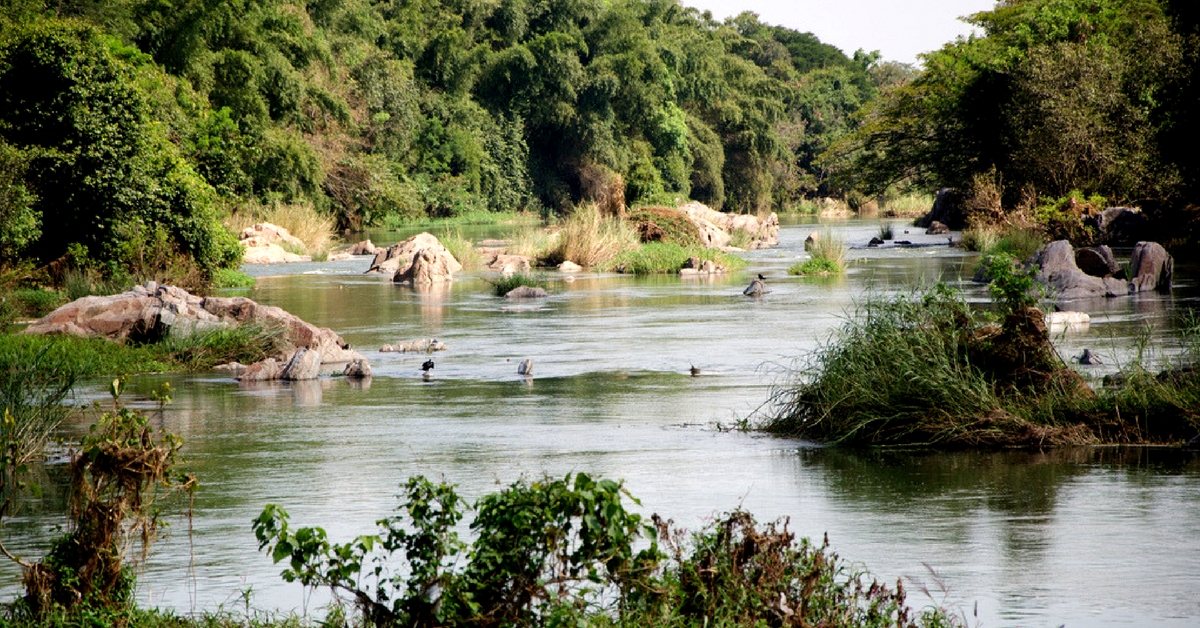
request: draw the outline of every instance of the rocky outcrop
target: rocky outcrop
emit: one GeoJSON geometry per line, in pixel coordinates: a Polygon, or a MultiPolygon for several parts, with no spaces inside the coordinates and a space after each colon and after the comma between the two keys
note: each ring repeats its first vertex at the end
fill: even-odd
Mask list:
{"type": "Polygon", "coordinates": [[[310,324],[278,307],[262,305],[244,297],[198,297],[176,287],[149,282],[117,295],[85,297],[64,305],[24,330],[31,334],[62,334],[118,340],[153,341],[167,337],[185,337],[196,333],[245,324],[254,324],[266,329],[279,330],[274,367],[260,363],[248,366],[241,379],[275,379],[299,349],[306,349],[319,359],[319,363],[339,363],[364,358],[332,330],[310,324]]]}
{"type": "Polygon", "coordinates": [[[437,284],[452,281],[454,272],[463,268],[444,246],[437,248],[423,248],[416,253],[407,267],[397,271],[393,277],[393,282],[417,285],[437,284]]]}
{"type": "Polygon", "coordinates": [[[817,232],[810,232],[806,238],[804,242],[804,249],[808,251],[819,242],[820,238],[820,234],[817,232]]]}
{"type": "Polygon", "coordinates": [[[493,253],[486,265],[488,269],[505,274],[510,274],[520,272],[528,272],[532,270],[531,257],[520,255],[511,255],[503,253],[493,253]]]}
{"type": "Polygon", "coordinates": [[[249,264],[263,264],[311,261],[311,256],[291,253],[282,246],[286,244],[294,250],[306,250],[303,242],[289,233],[287,229],[268,222],[264,222],[245,228],[240,235],[239,239],[245,250],[242,262],[249,264]]]}
{"type": "Polygon", "coordinates": [[[744,214],[733,214],[716,211],[698,202],[689,202],[677,208],[689,217],[700,230],[703,243],[710,248],[719,248],[728,246],[731,232],[741,229],[750,235],[751,241],[747,248],[754,249],[767,248],[778,244],[779,221],[777,215],[773,213],[762,219],[754,215],[744,214]]]}
{"type": "Polygon", "coordinates": [[[1035,253],[1032,262],[1039,270],[1037,277],[1038,281],[1056,291],[1058,298],[1065,300],[1096,297],[1109,297],[1126,295],[1130,292],[1128,282],[1110,277],[1106,278],[1096,277],[1083,272],[1076,264],[1074,250],[1068,241],[1060,240],[1046,245],[1035,253]]]}
{"type": "Polygon", "coordinates": [[[358,359],[348,363],[342,372],[343,376],[354,379],[361,379],[370,378],[372,374],[371,368],[369,362],[365,359],[358,359]]]}
{"type": "MultiPolygon", "coordinates": [[[[1046,245],[1036,252],[1031,263],[1038,268],[1038,281],[1054,289],[1061,300],[1100,297],[1113,297],[1154,290],[1165,291],[1170,289],[1173,271],[1173,259],[1158,243],[1141,242],[1135,247],[1128,274],[1133,277],[1129,281],[1116,277],[1113,272],[1100,277],[1085,272],[1076,263],[1076,253],[1068,241],[1060,240],[1046,245]]],[[[1103,258],[1103,253],[1097,248],[1097,255],[1103,258]]],[[[1106,261],[1103,270],[1109,267],[1106,261]]]]}
{"type": "Polygon", "coordinates": [[[349,248],[347,252],[351,255],[357,256],[362,255],[377,255],[380,251],[379,247],[377,247],[368,239],[356,243],[349,248]]]}
{"type": "Polygon", "coordinates": [[[963,195],[958,191],[952,188],[943,188],[937,192],[934,203],[929,213],[913,222],[915,226],[923,228],[930,228],[935,221],[941,223],[951,230],[962,230],[966,225],[966,217],[963,207],[963,195]]]}
{"type": "Polygon", "coordinates": [[[419,339],[408,342],[402,342],[394,344],[386,344],[379,348],[379,352],[424,352],[445,351],[448,347],[446,344],[435,339],[419,339]]]}
{"type": "Polygon", "coordinates": [[[408,269],[419,252],[423,250],[430,250],[435,257],[445,260],[446,266],[451,274],[462,270],[462,266],[438,240],[435,236],[426,232],[411,237],[404,241],[377,252],[367,273],[389,274],[394,277],[408,269]]]}
{"type": "Polygon", "coordinates": [[[1170,290],[1173,278],[1173,259],[1160,244],[1152,242],[1138,242],[1131,255],[1129,275],[1132,277],[1131,284],[1137,292],[1152,291],[1166,292],[1170,290]]]}
{"type": "Polygon", "coordinates": [[[684,277],[688,276],[711,275],[727,272],[727,269],[711,260],[702,260],[696,257],[691,257],[679,271],[679,275],[684,277]]]}
{"type": "Polygon", "coordinates": [[[950,233],[950,228],[944,223],[935,220],[931,222],[926,231],[926,235],[942,235],[950,233]]]}
{"type": "Polygon", "coordinates": [[[579,265],[568,260],[558,265],[558,271],[565,273],[578,273],[583,271],[583,268],[579,265]]]}

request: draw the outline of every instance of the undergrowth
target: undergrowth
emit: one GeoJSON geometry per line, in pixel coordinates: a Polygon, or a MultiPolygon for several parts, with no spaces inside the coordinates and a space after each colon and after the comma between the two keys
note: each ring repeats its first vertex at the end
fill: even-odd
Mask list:
{"type": "Polygon", "coordinates": [[[600,269],[639,275],[669,273],[677,273],[689,259],[694,257],[704,261],[712,261],[730,271],[743,270],[747,264],[742,258],[713,249],[696,246],[686,247],[671,243],[661,242],[650,242],[630,251],[619,254],[600,269]]]}

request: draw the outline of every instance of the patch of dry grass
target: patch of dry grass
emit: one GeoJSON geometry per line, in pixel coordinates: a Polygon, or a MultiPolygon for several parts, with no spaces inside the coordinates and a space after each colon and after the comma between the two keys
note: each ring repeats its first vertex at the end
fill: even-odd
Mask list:
{"type": "Polygon", "coordinates": [[[333,218],[318,211],[309,203],[276,203],[268,205],[253,203],[238,208],[225,223],[236,234],[240,234],[243,229],[262,222],[268,222],[284,228],[303,243],[305,250],[292,252],[310,255],[315,259],[320,259],[327,255],[334,242],[335,225],[333,218]]]}
{"type": "Polygon", "coordinates": [[[546,254],[546,260],[555,263],[568,260],[585,267],[593,267],[613,259],[620,253],[638,248],[640,244],[640,237],[635,225],[619,218],[604,216],[596,205],[592,204],[579,205],[557,229],[559,238],[557,247],[546,254]]]}

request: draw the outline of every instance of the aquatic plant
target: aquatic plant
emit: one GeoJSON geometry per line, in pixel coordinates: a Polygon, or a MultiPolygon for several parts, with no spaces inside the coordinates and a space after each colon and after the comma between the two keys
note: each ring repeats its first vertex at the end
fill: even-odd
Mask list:
{"type": "Polygon", "coordinates": [[[788,267],[787,272],[791,275],[801,275],[834,274],[844,272],[844,268],[837,262],[823,258],[810,258],[810,259],[795,263],[788,267]]]}
{"type": "Polygon", "coordinates": [[[542,256],[543,261],[552,265],[567,260],[588,268],[602,265],[622,253],[637,248],[640,242],[638,232],[632,224],[618,217],[603,215],[598,206],[591,204],[585,204],[576,207],[557,229],[558,235],[557,245],[542,256]]]}
{"type": "Polygon", "coordinates": [[[514,273],[509,275],[505,275],[490,281],[493,287],[493,291],[496,296],[504,296],[514,289],[522,286],[546,288],[546,284],[533,275],[521,273],[514,273]]]}

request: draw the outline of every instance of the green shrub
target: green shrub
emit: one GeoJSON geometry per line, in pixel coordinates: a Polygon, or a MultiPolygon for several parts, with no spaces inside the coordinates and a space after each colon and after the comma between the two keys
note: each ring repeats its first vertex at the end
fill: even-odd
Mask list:
{"type": "Polygon", "coordinates": [[[688,216],[679,210],[662,207],[643,207],[628,212],[627,219],[637,230],[641,242],[664,242],[687,246],[701,245],[701,236],[698,227],[688,216]]]}
{"type": "Polygon", "coordinates": [[[634,250],[620,254],[604,265],[601,269],[640,275],[648,274],[677,273],[689,259],[694,257],[704,261],[710,260],[730,271],[743,269],[747,266],[745,260],[718,250],[699,247],[685,247],[675,244],[659,242],[652,242],[643,245],[634,250]]]}
{"type": "Polygon", "coordinates": [[[844,272],[844,267],[836,261],[823,258],[813,258],[792,264],[787,270],[788,274],[795,275],[834,274],[844,272]]]}
{"type": "Polygon", "coordinates": [[[237,269],[221,269],[212,276],[212,287],[220,289],[240,289],[253,288],[257,282],[255,278],[237,269]]]}
{"type": "Polygon", "coordinates": [[[546,284],[534,276],[521,273],[514,273],[512,274],[503,276],[491,282],[493,287],[493,291],[496,296],[504,296],[513,289],[523,286],[545,288],[546,284]]]}

